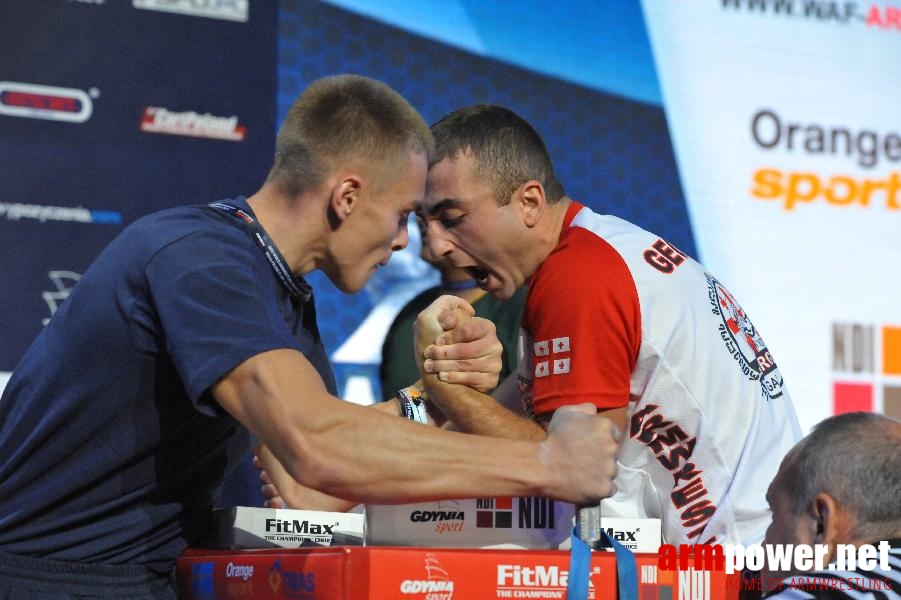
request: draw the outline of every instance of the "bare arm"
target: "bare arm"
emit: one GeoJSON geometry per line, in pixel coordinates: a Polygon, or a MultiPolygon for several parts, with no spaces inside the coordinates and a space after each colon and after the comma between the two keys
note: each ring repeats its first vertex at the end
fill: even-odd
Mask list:
{"type": "Polygon", "coordinates": [[[581,504],[595,502],[610,493],[617,444],[611,422],[573,408],[555,420],[557,433],[539,443],[515,439],[499,445],[494,439],[438,430],[343,401],[328,394],[314,368],[299,352],[283,349],[262,353],[245,361],[212,388],[217,401],[267,447],[283,468],[267,463],[268,456],[260,457],[289,506],[302,505],[292,496],[292,481],[348,501],[382,503],[413,502],[455,497],[543,495],[581,504]]]}
{"type": "MultiPolygon", "coordinates": [[[[501,350],[496,341],[493,324],[486,321],[473,327],[468,327],[465,332],[455,336],[453,343],[464,344],[461,348],[447,348],[451,352],[462,353],[472,360],[465,363],[448,361],[436,363],[435,367],[445,369],[470,368],[475,370],[453,375],[462,382],[491,388],[495,383],[501,363],[501,350]]],[[[291,488],[287,493],[294,499],[295,508],[332,511],[346,511],[356,506],[355,502],[331,496],[304,486],[294,481],[265,446],[261,445],[255,449],[254,465],[260,470],[261,492],[268,506],[277,508],[287,506],[273,479],[279,479],[291,488]],[[274,477],[264,470],[260,455],[266,457],[267,463],[272,466],[274,477]]],[[[394,416],[403,416],[397,397],[372,405],[373,410],[380,410],[394,416]]],[[[446,327],[455,327],[470,319],[472,311],[469,305],[460,306],[455,318],[445,320],[446,327]]],[[[448,425],[444,416],[434,405],[427,404],[429,425],[437,426],[448,425]]],[[[421,380],[414,385],[421,388],[421,380]]]]}
{"type": "MultiPolygon", "coordinates": [[[[290,508],[337,512],[346,512],[357,506],[357,502],[329,495],[297,483],[287,472],[270,451],[264,445],[260,444],[254,448],[255,455],[253,462],[254,466],[260,470],[261,494],[266,500],[266,506],[277,508],[287,507],[288,505],[275,483],[276,479],[288,487],[287,495],[294,501],[290,508]],[[265,461],[275,475],[272,475],[264,468],[261,456],[265,457],[265,461]]],[[[371,405],[372,410],[379,410],[394,416],[400,416],[400,410],[398,400],[394,399],[371,405]]]]}
{"type": "MultiPolygon", "coordinates": [[[[546,431],[540,424],[518,412],[509,409],[495,398],[468,387],[434,381],[430,378],[423,378],[430,402],[436,406],[446,418],[452,429],[469,433],[507,439],[540,441],[546,437],[546,431]]],[[[507,378],[505,387],[515,387],[516,374],[507,378]]]]}

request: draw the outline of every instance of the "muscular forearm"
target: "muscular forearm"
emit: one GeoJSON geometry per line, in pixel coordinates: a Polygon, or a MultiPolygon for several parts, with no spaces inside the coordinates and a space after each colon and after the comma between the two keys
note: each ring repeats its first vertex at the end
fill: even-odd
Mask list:
{"type": "MultiPolygon", "coordinates": [[[[304,454],[285,458],[290,476],[304,485],[352,502],[389,503],[425,501],[446,498],[478,497],[486,494],[518,496],[556,494],[563,492],[555,482],[558,473],[543,459],[541,444],[516,440],[500,443],[492,439],[448,432],[371,411],[368,415],[344,419],[327,433],[307,433],[309,450],[304,454]]],[[[284,497],[289,506],[300,506],[311,499],[302,490],[295,487],[293,492],[285,493],[284,497]]],[[[360,408],[349,405],[341,408],[354,409],[360,408]]]]}
{"type": "MultiPolygon", "coordinates": [[[[489,495],[556,495],[563,499],[574,492],[561,485],[563,465],[552,465],[538,443],[514,440],[499,444],[497,440],[444,431],[343,401],[328,394],[311,365],[291,350],[275,350],[247,361],[214,388],[218,402],[265,444],[283,466],[287,475],[298,483],[328,495],[354,502],[391,503],[489,495]]],[[[291,486],[275,480],[283,494],[291,486]]],[[[285,496],[289,505],[296,505],[297,499],[285,496]]]]}
{"type": "Polygon", "coordinates": [[[549,425],[547,437],[539,442],[522,439],[503,440],[447,431],[427,426],[341,400],[329,394],[314,367],[298,352],[287,348],[262,353],[245,360],[212,387],[213,395],[222,407],[261,441],[284,468],[284,477],[322,493],[353,502],[394,503],[486,496],[544,496],[580,504],[590,504],[611,493],[614,472],[618,433],[609,420],[595,415],[595,408],[588,405],[560,408],[549,425]]]}
{"type": "Polygon", "coordinates": [[[492,397],[466,386],[441,382],[435,375],[425,375],[423,381],[430,403],[434,404],[453,425],[455,430],[475,434],[510,439],[541,441],[545,436],[545,430],[538,424],[525,416],[516,414],[495,401],[492,397]]]}
{"type": "MultiPolygon", "coordinates": [[[[292,478],[269,450],[261,444],[254,448],[256,459],[254,463],[261,472],[261,480],[263,484],[263,495],[277,506],[283,504],[291,508],[322,511],[345,512],[357,506],[357,502],[331,496],[300,484],[292,478]]],[[[398,400],[394,398],[371,405],[371,408],[395,416],[402,416],[398,400]]],[[[430,417],[429,424],[436,424],[430,417]]]]}

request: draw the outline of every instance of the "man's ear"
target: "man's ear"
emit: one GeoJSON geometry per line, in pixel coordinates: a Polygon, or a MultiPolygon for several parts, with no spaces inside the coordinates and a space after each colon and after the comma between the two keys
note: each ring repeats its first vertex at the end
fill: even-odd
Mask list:
{"type": "Polygon", "coordinates": [[[815,496],[812,507],[814,520],[816,524],[816,532],[813,543],[826,545],[829,549],[828,562],[833,561],[836,557],[837,545],[853,543],[854,537],[854,530],[856,526],[856,516],[847,510],[833,497],[827,493],[821,492],[815,496]]]}
{"type": "Polygon", "coordinates": [[[534,227],[539,221],[547,205],[545,193],[542,184],[536,180],[529,180],[520,187],[515,194],[515,201],[519,202],[522,209],[524,224],[528,227],[534,227]]]}
{"type": "Polygon", "coordinates": [[[361,177],[354,175],[345,175],[337,181],[335,185],[332,187],[329,202],[329,216],[334,225],[344,221],[355,209],[360,199],[360,192],[362,184],[361,177]]]}
{"type": "Polygon", "coordinates": [[[812,502],[811,510],[815,529],[813,533],[813,542],[816,544],[827,544],[827,538],[833,534],[834,525],[833,520],[833,511],[832,509],[834,502],[828,494],[821,493],[816,495],[812,502]]]}

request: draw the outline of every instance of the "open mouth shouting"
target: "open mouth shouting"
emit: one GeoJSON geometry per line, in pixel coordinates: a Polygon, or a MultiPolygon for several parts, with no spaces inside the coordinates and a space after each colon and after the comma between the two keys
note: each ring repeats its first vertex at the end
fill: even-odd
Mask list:
{"type": "Polygon", "coordinates": [[[476,266],[465,267],[465,268],[473,278],[479,285],[479,286],[484,288],[487,284],[489,275],[488,271],[480,267],[476,266]]]}

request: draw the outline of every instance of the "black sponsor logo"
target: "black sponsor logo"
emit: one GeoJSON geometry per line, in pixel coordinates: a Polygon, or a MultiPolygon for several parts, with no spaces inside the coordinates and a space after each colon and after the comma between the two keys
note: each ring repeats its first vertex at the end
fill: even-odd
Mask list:
{"type": "Polygon", "coordinates": [[[410,516],[410,520],[413,522],[435,522],[437,521],[464,520],[464,511],[413,511],[410,516]]]}
{"type": "Polygon", "coordinates": [[[337,523],[331,525],[320,523],[313,523],[307,520],[283,520],[270,518],[265,521],[265,528],[267,533],[283,533],[296,534],[319,535],[333,535],[333,528],[337,526],[337,523]]]}

